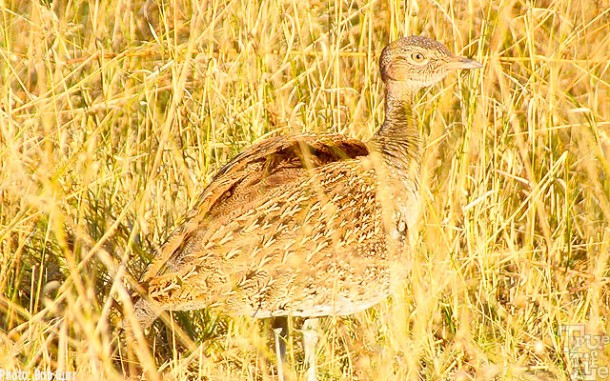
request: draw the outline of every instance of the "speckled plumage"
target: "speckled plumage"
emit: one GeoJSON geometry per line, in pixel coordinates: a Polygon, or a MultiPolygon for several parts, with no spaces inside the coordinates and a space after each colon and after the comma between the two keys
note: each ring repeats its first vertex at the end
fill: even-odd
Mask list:
{"type": "Polygon", "coordinates": [[[405,277],[408,265],[407,232],[419,216],[418,181],[421,140],[411,112],[413,92],[443,78],[456,62],[455,68],[475,68],[475,61],[453,56],[442,44],[425,37],[407,37],[396,41],[385,48],[380,58],[380,68],[386,87],[386,120],[370,142],[365,143],[340,135],[302,135],[271,138],[248,148],[223,167],[203,192],[196,206],[183,224],[170,236],[144,275],[142,284],[147,293],[135,305],[136,318],[143,327],[148,327],[162,310],[179,310],[215,308],[230,315],[247,315],[259,318],[279,316],[299,316],[310,317],[351,314],[376,304],[389,294],[392,276],[405,277]],[[428,62],[421,65],[413,54],[420,52],[428,62]]]}

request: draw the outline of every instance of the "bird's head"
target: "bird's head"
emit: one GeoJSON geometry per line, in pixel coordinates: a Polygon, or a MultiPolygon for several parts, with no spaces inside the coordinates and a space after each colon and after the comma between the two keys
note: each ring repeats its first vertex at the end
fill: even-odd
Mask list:
{"type": "Polygon", "coordinates": [[[383,50],[379,61],[381,77],[387,86],[405,88],[412,92],[424,87],[428,87],[441,80],[452,70],[481,68],[483,64],[471,59],[453,55],[444,45],[435,40],[424,36],[410,36],[401,38],[391,43],[383,50]]]}

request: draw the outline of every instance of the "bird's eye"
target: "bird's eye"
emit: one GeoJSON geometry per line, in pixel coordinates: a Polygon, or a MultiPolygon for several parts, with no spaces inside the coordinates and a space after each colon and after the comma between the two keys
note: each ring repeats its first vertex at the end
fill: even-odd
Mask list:
{"type": "Polygon", "coordinates": [[[411,58],[413,62],[418,63],[422,63],[425,61],[425,57],[423,53],[419,52],[415,52],[411,54],[411,58]]]}

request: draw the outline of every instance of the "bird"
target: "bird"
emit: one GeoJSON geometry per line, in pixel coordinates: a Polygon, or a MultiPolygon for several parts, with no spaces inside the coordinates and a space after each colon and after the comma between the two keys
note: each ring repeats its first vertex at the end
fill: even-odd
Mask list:
{"type": "Polygon", "coordinates": [[[303,338],[308,380],[316,380],[315,349],[316,342],[315,321],[318,317],[350,315],[372,307],[390,295],[394,278],[406,278],[409,264],[409,238],[420,215],[419,183],[422,141],[414,111],[414,95],[421,89],[439,82],[453,70],[482,68],[482,64],[472,59],[452,54],[444,44],[425,36],[406,36],[389,43],[382,51],[379,60],[380,77],[385,86],[385,119],[371,139],[365,142],[339,134],[298,134],[268,138],[244,150],[222,167],[203,191],[181,225],[171,234],[152,259],[139,283],[140,294],[133,305],[134,327],[148,329],[163,311],[180,310],[215,309],[226,315],[275,319],[274,330],[279,380],[283,379],[282,364],[284,360],[287,318],[305,317],[303,338]]]}

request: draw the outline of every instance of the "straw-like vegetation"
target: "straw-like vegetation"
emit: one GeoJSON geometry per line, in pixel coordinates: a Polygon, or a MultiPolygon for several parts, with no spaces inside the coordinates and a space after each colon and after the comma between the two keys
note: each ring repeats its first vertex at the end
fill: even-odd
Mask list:
{"type": "MultiPolygon", "coordinates": [[[[116,328],[136,279],[169,233],[176,228],[216,169],[256,139],[294,132],[338,132],[367,140],[383,118],[383,93],[376,62],[383,45],[404,34],[425,34],[445,43],[452,51],[483,61],[486,68],[465,76],[453,75],[420,96],[417,109],[426,143],[422,174],[424,212],[413,245],[411,270],[395,297],[362,314],[323,320],[318,357],[321,380],[512,379],[545,380],[602,379],[610,361],[610,342],[593,346],[571,342],[562,327],[569,324],[599,339],[610,336],[610,63],[610,6],[605,0],[549,1],[506,0],[394,2],[378,1],[229,1],[141,0],[73,1],[3,0],[0,7],[0,371],[66,371],[80,380],[117,380],[140,373],[148,379],[269,380],[274,376],[274,357],[264,322],[218,315],[216,310],[173,314],[174,326],[157,323],[147,348],[129,341],[118,350],[116,328]]],[[[297,334],[289,347],[290,373],[303,377],[302,353],[297,334]]]]}

